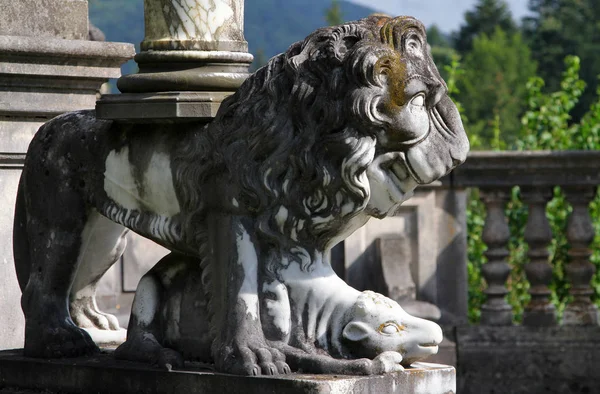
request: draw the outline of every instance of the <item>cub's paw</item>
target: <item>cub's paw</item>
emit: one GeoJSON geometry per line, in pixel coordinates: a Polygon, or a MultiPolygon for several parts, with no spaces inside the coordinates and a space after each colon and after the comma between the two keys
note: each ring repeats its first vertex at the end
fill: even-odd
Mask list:
{"type": "Polygon", "coordinates": [[[372,362],[373,374],[382,374],[403,371],[404,369],[400,363],[402,362],[403,358],[401,354],[397,352],[391,351],[387,351],[378,355],[372,362]]]}

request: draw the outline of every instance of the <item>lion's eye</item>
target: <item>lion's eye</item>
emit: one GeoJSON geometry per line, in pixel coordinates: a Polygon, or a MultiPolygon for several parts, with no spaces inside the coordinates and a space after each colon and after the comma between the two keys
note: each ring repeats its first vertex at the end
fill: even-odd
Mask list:
{"type": "Polygon", "coordinates": [[[407,49],[408,49],[416,51],[420,51],[422,44],[420,40],[418,39],[416,35],[412,35],[406,39],[406,43],[405,44],[407,49]]]}
{"type": "Polygon", "coordinates": [[[424,95],[422,94],[420,94],[416,96],[410,101],[410,104],[416,106],[420,106],[420,107],[424,106],[425,100],[424,95]]]}
{"type": "Polygon", "coordinates": [[[394,323],[387,323],[380,328],[380,331],[381,333],[391,335],[399,332],[400,331],[398,325],[394,323]]]}

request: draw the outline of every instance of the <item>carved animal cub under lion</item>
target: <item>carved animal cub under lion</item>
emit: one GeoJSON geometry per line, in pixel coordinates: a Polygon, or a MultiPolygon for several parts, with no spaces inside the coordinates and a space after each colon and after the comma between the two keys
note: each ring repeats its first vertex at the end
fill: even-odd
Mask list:
{"type": "Polygon", "coordinates": [[[177,341],[176,349],[190,349],[193,357],[213,361],[218,371],[248,375],[286,373],[295,368],[327,373],[381,373],[395,370],[435,348],[440,339],[439,328],[407,316],[397,304],[370,293],[363,294],[342,285],[323,256],[337,243],[373,217],[381,218],[394,213],[418,185],[434,181],[465,160],[469,147],[460,117],[430,56],[423,25],[411,17],[374,17],[318,30],[250,76],[235,94],[224,101],[215,119],[208,125],[123,124],[96,119],[93,110],[61,115],[42,126],[29,147],[18,191],[14,227],[14,255],[25,317],[25,355],[36,357],[67,357],[96,352],[98,347],[81,327],[109,330],[119,328],[115,318],[97,310],[94,291],[99,278],[119,258],[125,246],[124,235],[128,228],[174,251],[155,271],[161,274],[141,281],[127,341],[118,354],[139,359],[128,344],[153,334],[161,347],[154,357],[164,364],[180,362],[179,354],[162,347],[177,341]],[[178,265],[198,268],[197,281],[177,279],[178,265]],[[382,340],[382,335],[397,335],[399,342],[382,340]],[[413,329],[414,324],[421,325],[423,336],[413,329]],[[152,327],[159,320],[163,327],[152,327]]]}
{"type": "MultiPolygon", "coordinates": [[[[436,352],[442,339],[442,331],[436,323],[409,315],[393,300],[371,291],[359,292],[337,277],[329,264],[318,259],[310,272],[301,270],[299,264],[289,264],[280,268],[278,276],[285,284],[276,280],[266,282],[259,286],[259,303],[265,337],[277,351],[256,356],[263,371],[270,368],[272,373],[285,367],[283,360],[294,370],[312,373],[358,374],[365,375],[397,371],[436,352]],[[333,357],[323,355],[323,351],[333,357]]],[[[206,303],[196,303],[192,308],[184,298],[203,299],[202,270],[193,258],[173,253],[164,258],[140,281],[133,305],[127,340],[116,351],[116,358],[147,362],[164,367],[182,367],[185,359],[212,362],[210,348],[216,334],[205,322],[209,313],[206,303]]]]}

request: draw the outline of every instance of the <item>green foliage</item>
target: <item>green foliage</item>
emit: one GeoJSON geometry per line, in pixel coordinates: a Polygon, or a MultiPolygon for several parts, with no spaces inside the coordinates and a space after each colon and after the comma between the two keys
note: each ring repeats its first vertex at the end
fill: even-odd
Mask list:
{"type": "Polygon", "coordinates": [[[519,33],[509,34],[497,27],[491,36],[482,34],[474,38],[473,48],[464,58],[464,73],[457,83],[460,91],[458,95],[459,99],[465,106],[465,115],[471,122],[469,126],[470,136],[477,135],[478,141],[477,147],[487,149],[505,149],[515,144],[520,132],[521,126],[519,118],[526,103],[526,83],[535,73],[536,65],[531,59],[530,52],[519,33]]]}
{"type": "Polygon", "coordinates": [[[344,21],[343,14],[338,0],[332,0],[330,7],[326,9],[325,15],[325,19],[327,23],[331,26],[342,24],[344,21]]]}
{"type": "Polygon", "coordinates": [[[434,61],[442,77],[446,80],[448,76],[446,72],[446,66],[450,66],[453,60],[457,55],[456,50],[452,48],[450,39],[434,24],[427,29],[427,41],[431,48],[431,53],[434,61]]]}
{"type": "Polygon", "coordinates": [[[465,12],[465,23],[460,28],[458,32],[453,35],[456,49],[463,56],[472,49],[475,38],[484,34],[491,37],[497,27],[504,31],[510,36],[517,31],[517,27],[513,19],[508,5],[505,0],[478,0],[475,9],[465,12]]]}
{"type": "Polygon", "coordinates": [[[568,126],[571,119],[570,111],[575,107],[585,88],[585,82],[579,78],[580,60],[574,56],[570,56],[565,59],[566,69],[563,73],[560,85],[561,89],[551,93],[543,93],[544,80],[538,77],[531,80],[527,83],[528,99],[528,109],[522,120],[523,126],[522,135],[518,145],[519,149],[530,150],[556,150],[579,149],[573,140],[579,129],[579,125],[568,126]]]}
{"type": "Polygon", "coordinates": [[[530,16],[524,19],[523,30],[532,50],[533,57],[539,64],[539,75],[546,81],[546,91],[560,90],[562,63],[564,58],[568,55],[577,55],[581,60],[581,76],[590,88],[582,96],[577,107],[571,113],[575,121],[579,121],[595,99],[595,91],[597,84],[597,76],[600,72],[600,22],[600,3],[596,0],[529,0],[530,16]]]}
{"type": "Polygon", "coordinates": [[[250,72],[254,72],[263,66],[267,64],[268,60],[265,55],[264,49],[260,48],[258,49],[257,50],[252,63],[250,67],[250,72]]]}
{"type": "MultiPolygon", "coordinates": [[[[544,149],[549,150],[600,149],[600,101],[596,101],[579,123],[570,123],[570,111],[574,108],[582,94],[585,84],[579,77],[580,63],[578,57],[566,57],[565,62],[566,68],[562,75],[559,91],[547,93],[543,92],[544,81],[540,78],[532,78],[527,85],[528,109],[522,119],[522,139],[519,149],[535,150],[544,149]]],[[[516,322],[521,322],[524,308],[530,298],[527,292],[529,287],[524,271],[527,261],[527,246],[524,240],[524,231],[527,220],[527,208],[521,201],[519,187],[514,187],[506,211],[511,234],[509,245],[511,272],[507,285],[509,292],[507,301],[513,308],[516,322]]],[[[553,268],[553,280],[551,286],[551,299],[560,317],[570,297],[568,293],[569,285],[566,279],[565,268],[568,263],[568,242],[566,238],[566,227],[571,208],[559,187],[553,189],[553,198],[547,206],[546,213],[553,235],[553,239],[549,246],[550,262],[553,268]]],[[[467,221],[469,256],[468,268],[469,278],[469,319],[473,322],[478,321],[481,305],[485,300],[482,292],[485,287],[481,274],[481,268],[486,260],[484,256],[485,246],[481,239],[485,208],[478,198],[477,191],[473,191],[468,203],[467,221]]],[[[600,196],[589,205],[597,235],[591,246],[593,253],[591,260],[600,267],[600,196]]],[[[597,273],[592,282],[596,293],[595,300],[600,291],[600,277],[597,273]]]]}

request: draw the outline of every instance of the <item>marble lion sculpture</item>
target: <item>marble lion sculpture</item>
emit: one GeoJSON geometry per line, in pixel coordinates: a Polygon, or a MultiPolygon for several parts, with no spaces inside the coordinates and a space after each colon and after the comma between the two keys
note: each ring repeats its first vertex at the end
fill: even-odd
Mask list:
{"type": "Polygon", "coordinates": [[[288,373],[290,368],[335,373],[379,373],[393,371],[434,351],[441,337],[439,327],[407,315],[396,303],[371,293],[361,293],[344,285],[331,269],[327,251],[371,218],[394,214],[418,184],[426,184],[438,179],[465,160],[469,145],[460,117],[432,60],[423,25],[411,17],[374,17],[318,30],[273,59],[245,81],[237,92],[224,101],[215,119],[210,124],[128,124],[96,119],[93,111],[74,112],[57,117],[42,126],[29,146],[17,196],[14,231],[14,255],[25,317],[25,355],[35,357],[68,357],[93,353],[99,349],[83,328],[118,329],[117,319],[98,310],[94,299],[97,281],[120,256],[125,246],[124,235],[128,228],[170,249],[173,253],[140,283],[126,343],[117,354],[127,358],[140,357],[129,345],[154,334],[156,344],[142,345],[165,365],[179,360],[187,345],[200,347],[206,360],[213,362],[217,371],[246,375],[288,373]],[[200,273],[183,281],[176,273],[196,267],[200,273]]]}

